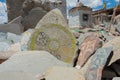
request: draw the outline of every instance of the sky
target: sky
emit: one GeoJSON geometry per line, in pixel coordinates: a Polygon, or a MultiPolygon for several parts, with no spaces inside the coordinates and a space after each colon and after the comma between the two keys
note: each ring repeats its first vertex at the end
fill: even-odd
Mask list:
{"type": "MultiPolygon", "coordinates": [[[[93,8],[93,11],[98,10],[103,8],[103,3],[106,2],[107,9],[114,7],[118,4],[119,0],[80,0],[80,2],[82,2],[85,6],[89,6],[89,7],[93,8]]],[[[6,7],[5,0],[0,0],[0,23],[4,23],[8,21],[7,18],[8,20],[6,11],[7,10],[6,7]]],[[[67,10],[71,9],[71,8],[76,6],[76,4],[77,0],[67,0],[67,10]]]]}

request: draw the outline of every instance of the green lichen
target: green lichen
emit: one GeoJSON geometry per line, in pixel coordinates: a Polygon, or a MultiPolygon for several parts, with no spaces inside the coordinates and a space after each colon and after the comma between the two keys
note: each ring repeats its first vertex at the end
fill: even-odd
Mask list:
{"type": "MultiPolygon", "coordinates": [[[[29,44],[29,49],[32,50],[36,50],[36,43],[37,35],[43,30],[41,29],[48,28],[52,27],[50,28],[55,27],[56,27],[62,30],[68,34],[70,38],[70,40],[72,44],[70,45],[72,45],[71,48],[71,54],[74,58],[75,50],[76,52],[75,38],[74,38],[72,33],[70,32],[69,28],[56,24],[46,24],[48,25],[43,25],[40,27],[36,29],[35,30],[31,37],[31,40],[29,44]]],[[[71,63],[73,58],[69,59],[69,58],[63,61],[66,61],[64,62],[71,63]]],[[[67,49],[66,48],[66,50],[67,50],[67,49]]],[[[67,54],[67,53],[66,52],[66,54],[67,54]]]]}

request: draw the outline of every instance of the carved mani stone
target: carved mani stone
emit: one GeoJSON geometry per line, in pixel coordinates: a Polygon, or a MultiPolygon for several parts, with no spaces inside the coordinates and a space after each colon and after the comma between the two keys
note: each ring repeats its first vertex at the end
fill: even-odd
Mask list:
{"type": "Polygon", "coordinates": [[[33,34],[29,43],[29,49],[32,50],[45,50],[49,52],[59,59],[65,62],[69,62],[68,63],[72,62],[74,54],[76,49],[75,40],[72,34],[67,28],[60,25],[54,24],[48,24],[44,25],[37,29],[35,31],[33,34]]]}

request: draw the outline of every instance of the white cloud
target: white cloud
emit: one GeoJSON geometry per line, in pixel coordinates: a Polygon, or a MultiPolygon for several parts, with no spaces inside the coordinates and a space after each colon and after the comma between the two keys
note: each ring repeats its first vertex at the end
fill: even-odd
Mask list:
{"type": "Polygon", "coordinates": [[[6,4],[2,2],[0,2],[0,24],[4,23],[8,21],[7,18],[8,20],[6,11],[7,10],[6,8],[6,4]]]}
{"type": "MultiPolygon", "coordinates": [[[[94,8],[103,4],[102,0],[80,0],[83,4],[92,8],[94,8]]],[[[67,0],[67,6],[70,7],[74,7],[76,4],[77,0],[67,0]]]]}
{"type": "Polygon", "coordinates": [[[114,0],[117,2],[119,2],[119,0],[114,0]]]}

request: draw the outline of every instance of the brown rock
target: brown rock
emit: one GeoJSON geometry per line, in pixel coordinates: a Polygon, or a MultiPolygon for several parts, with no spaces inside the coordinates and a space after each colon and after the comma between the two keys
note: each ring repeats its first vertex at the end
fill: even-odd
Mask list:
{"type": "Polygon", "coordinates": [[[102,44],[100,40],[96,35],[92,34],[88,36],[87,36],[83,42],[79,47],[80,51],[80,53],[78,57],[77,66],[78,64],[81,68],[83,66],[88,59],[98,48],[102,46],[102,44]]]}

